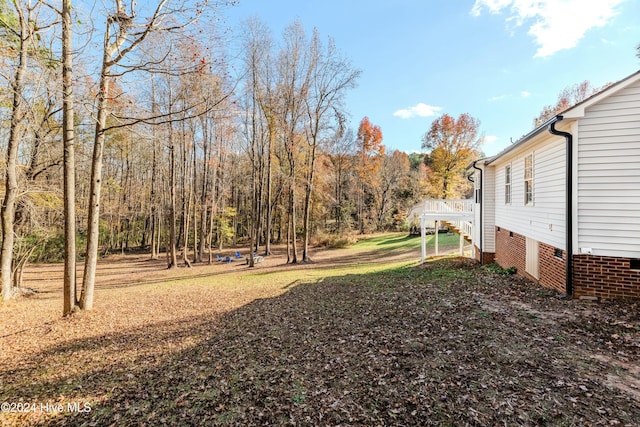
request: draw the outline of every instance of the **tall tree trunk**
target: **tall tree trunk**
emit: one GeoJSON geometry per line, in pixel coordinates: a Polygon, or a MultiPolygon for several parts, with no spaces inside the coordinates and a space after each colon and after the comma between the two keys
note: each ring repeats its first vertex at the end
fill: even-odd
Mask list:
{"type": "MultiPolygon", "coordinates": [[[[316,150],[317,144],[314,137],[313,139],[308,167],[306,188],[304,205],[303,220],[304,221],[303,226],[303,262],[310,262],[311,260],[309,254],[310,226],[310,222],[311,200],[313,189],[314,173],[316,157],[316,150]]],[[[316,130],[316,136],[317,134],[317,128],[316,130]]]]}
{"type": "Polygon", "coordinates": [[[288,211],[287,216],[287,220],[286,225],[287,229],[286,236],[286,247],[287,259],[287,263],[291,263],[291,213],[292,212],[288,211]]]}
{"type": "Polygon", "coordinates": [[[267,189],[266,193],[266,209],[265,232],[265,255],[271,255],[271,240],[273,216],[272,195],[272,151],[275,144],[275,129],[272,129],[272,125],[269,125],[269,133],[267,165],[267,181],[266,185],[267,189]]]}
{"type": "Polygon", "coordinates": [[[255,227],[255,240],[251,252],[254,253],[258,252],[261,241],[262,225],[263,227],[262,215],[264,187],[264,144],[262,144],[262,152],[258,158],[258,170],[257,175],[258,177],[257,188],[254,194],[255,205],[254,216],[256,222],[255,227]]]}
{"type": "Polygon", "coordinates": [[[182,206],[181,210],[182,226],[182,255],[183,263],[188,267],[192,267],[187,255],[189,240],[190,219],[192,191],[187,184],[189,168],[188,163],[188,153],[186,139],[185,121],[180,122],[182,126],[181,139],[181,168],[182,172],[181,181],[181,193],[182,206]]]}
{"type": "MultiPolygon", "coordinates": [[[[157,174],[158,162],[157,157],[156,126],[152,126],[151,134],[152,144],[152,163],[150,189],[150,209],[151,235],[150,239],[151,247],[151,259],[155,260],[159,258],[159,241],[158,236],[159,232],[158,209],[158,202],[156,193],[157,179],[157,174]]],[[[151,108],[152,116],[157,116],[157,104],[155,94],[155,81],[152,77],[151,82],[151,108]]]]}
{"type": "Polygon", "coordinates": [[[256,164],[257,160],[256,149],[256,143],[255,120],[252,121],[254,128],[251,144],[250,156],[252,164],[251,173],[251,183],[250,187],[251,191],[251,210],[249,228],[250,239],[249,248],[249,267],[254,267],[254,259],[253,254],[255,250],[255,246],[257,243],[257,236],[259,219],[258,214],[258,206],[259,202],[258,195],[258,179],[259,169],[256,164]]]}
{"type": "MultiPolygon", "coordinates": [[[[194,253],[193,262],[200,262],[199,248],[198,241],[198,211],[198,205],[197,201],[198,199],[196,191],[197,191],[197,145],[194,137],[193,143],[192,186],[191,192],[192,196],[191,197],[193,205],[193,245],[194,253]]],[[[195,130],[193,133],[195,134],[195,130]]]]}
{"type": "Polygon", "coordinates": [[[2,290],[2,300],[7,301],[13,297],[12,269],[15,240],[14,228],[16,203],[18,189],[17,168],[18,151],[22,124],[24,117],[23,97],[24,85],[24,78],[27,67],[27,52],[28,44],[31,34],[27,20],[21,7],[17,3],[15,4],[20,26],[20,37],[18,61],[12,85],[13,96],[9,140],[7,144],[7,153],[5,179],[5,194],[0,212],[2,231],[2,243],[0,253],[0,279],[2,290]]]}
{"type": "Polygon", "coordinates": [[[169,166],[170,169],[169,174],[170,200],[170,241],[168,250],[170,254],[168,265],[168,268],[173,268],[177,267],[176,230],[176,182],[175,184],[176,176],[175,146],[172,129],[172,124],[169,124],[170,128],[169,133],[169,155],[170,159],[169,166]]]}
{"type": "Polygon", "coordinates": [[[364,234],[364,209],[365,191],[366,191],[364,182],[361,183],[358,195],[358,212],[359,228],[360,234],[364,234]]]}
{"type": "Polygon", "coordinates": [[[64,205],[64,239],[65,243],[64,254],[64,277],[63,286],[64,292],[63,315],[67,315],[73,312],[77,307],[76,284],[76,253],[75,174],[75,138],[74,125],[73,72],[71,14],[71,0],[63,0],[62,9],[62,39],[63,43],[62,62],[63,112],[63,135],[64,205]]]}
{"type": "Polygon", "coordinates": [[[209,201],[208,192],[209,169],[210,155],[210,133],[208,127],[209,121],[207,117],[202,118],[203,140],[203,166],[201,192],[200,203],[200,237],[197,262],[202,262],[204,257],[205,245],[208,240],[207,227],[208,199],[209,201]]]}
{"type": "Polygon", "coordinates": [[[153,153],[152,154],[152,162],[150,198],[150,218],[151,234],[150,238],[151,252],[151,259],[158,259],[159,255],[159,247],[156,243],[159,232],[158,219],[157,221],[158,213],[156,190],[157,180],[157,153],[155,136],[152,136],[153,153]]]}
{"type": "Polygon", "coordinates": [[[255,267],[253,254],[256,250],[255,247],[257,244],[257,238],[259,218],[258,215],[258,203],[259,205],[257,186],[257,167],[252,167],[251,192],[251,211],[249,229],[250,238],[249,247],[249,267],[255,267]]]}
{"type": "Polygon", "coordinates": [[[292,252],[291,259],[291,263],[296,264],[298,261],[296,231],[296,217],[295,194],[295,167],[292,162],[291,171],[290,181],[289,204],[290,221],[291,237],[291,248],[292,252]]]}
{"type": "MultiPolygon", "coordinates": [[[[100,82],[100,90],[98,94],[98,110],[94,141],[91,172],[88,214],[88,227],[82,291],[80,299],[80,308],[84,310],[92,310],[94,297],[95,279],[97,266],[99,239],[100,200],[101,192],[103,157],[106,121],[108,113],[107,108],[107,101],[110,85],[108,75],[111,68],[106,65],[108,60],[107,54],[105,53],[100,82]]],[[[109,40],[105,38],[105,42],[109,40]]]]}
{"type": "Polygon", "coordinates": [[[207,239],[208,251],[208,262],[210,265],[213,261],[213,247],[212,249],[213,241],[214,218],[215,218],[213,206],[212,205],[209,215],[209,227],[207,239]]]}
{"type": "MultiPolygon", "coordinates": [[[[191,208],[192,204],[193,193],[192,189],[187,189],[187,195],[183,195],[183,211],[182,215],[183,221],[183,248],[182,252],[183,256],[183,262],[186,267],[191,267],[191,263],[188,258],[189,233],[190,229],[191,208]]],[[[185,190],[183,187],[183,193],[185,190]]],[[[186,173],[186,169],[184,172],[186,173]]]]}
{"type": "MultiPolygon", "coordinates": [[[[120,50],[127,40],[128,34],[126,20],[122,20],[122,15],[126,16],[121,1],[116,1],[118,8],[115,16],[108,16],[105,31],[103,45],[103,53],[99,91],[97,97],[97,113],[92,160],[90,183],[86,253],[83,277],[83,283],[79,307],[84,310],[91,310],[93,306],[94,292],[98,253],[99,237],[100,199],[102,179],[103,154],[105,139],[105,131],[108,112],[108,99],[110,91],[110,73],[112,66],[118,62],[125,53],[120,50]],[[111,24],[125,22],[120,26],[120,30],[112,41],[111,24]],[[116,55],[116,59],[112,58],[116,55]]],[[[147,35],[145,30],[125,51],[129,51],[147,35]]]]}

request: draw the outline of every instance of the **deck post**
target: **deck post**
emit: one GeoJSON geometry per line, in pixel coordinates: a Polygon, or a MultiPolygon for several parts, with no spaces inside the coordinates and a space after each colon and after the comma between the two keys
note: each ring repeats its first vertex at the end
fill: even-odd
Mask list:
{"type": "Polygon", "coordinates": [[[434,236],[435,240],[435,256],[439,256],[439,230],[443,221],[447,221],[451,223],[453,228],[458,229],[458,233],[460,237],[459,246],[459,250],[460,256],[465,256],[464,249],[466,235],[470,240],[472,245],[471,256],[475,257],[474,237],[476,221],[474,211],[473,199],[463,200],[438,200],[430,199],[424,201],[421,207],[417,206],[415,209],[421,208],[420,222],[421,232],[421,263],[425,263],[427,256],[427,223],[435,222],[434,236]]]}
{"type": "Polygon", "coordinates": [[[421,264],[424,264],[426,259],[426,232],[425,227],[426,219],[423,217],[420,218],[421,238],[421,264]]]}
{"type": "Polygon", "coordinates": [[[439,256],[439,246],[438,244],[439,236],[440,220],[436,220],[435,225],[435,256],[439,256]]]}
{"type": "MultiPolygon", "coordinates": [[[[475,211],[474,214],[472,221],[472,225],[471,250],[471,255],[472,259],[476,259],[476,251],[475,247],[476,237],[476,230],[475,211]]],[[[482,264],[482,259],[481,262],[482,264]]]]}

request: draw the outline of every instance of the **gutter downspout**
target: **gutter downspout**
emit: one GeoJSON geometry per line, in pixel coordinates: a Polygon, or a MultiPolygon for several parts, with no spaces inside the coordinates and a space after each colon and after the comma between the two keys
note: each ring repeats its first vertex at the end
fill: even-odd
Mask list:
{"type": "Polygon", "coordinates": [[[551,134],[565,137],[566,141],[566,254],[565,277],[565,298],[571,298],[573,295],[573,283],[572,279],[573,275],[573,219],[572,214],[573,196],[572,192],[573,186],[573,138],[571,133],[560,131],[555,128],[556,123],[563,120],[563,115],[557,115],[555,121],[550,123],[548,129],[551,134]]]}
{"type": "Polygon", "coordinates": [[[479,161],[477,160],[472,163],[473,168],[479,171],[480,180],[479,185],[479,191],[478,198],[480,207],[479,218],[479,239],[480,261],[480,265],[484,265],[483,262],[483,236],[484,232],[483,221],[483,170],[475,165],[479,161]]]}

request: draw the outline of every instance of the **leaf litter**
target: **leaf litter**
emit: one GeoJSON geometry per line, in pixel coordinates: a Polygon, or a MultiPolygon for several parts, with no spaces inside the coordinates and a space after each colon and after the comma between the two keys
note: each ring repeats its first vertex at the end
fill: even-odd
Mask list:
{"type": "MultiPolygon", "coordinates": [[[[462,258],[444,258],[419,266],[396,268],[369,274],[350,274],[309,281],[302,278],[292,287],[273,284],[227,288],[201,285],[197,277],[181,282],[143,286],[106,286],[99,295],[96,311],[60,319],[61,303],[57,295],[44,293],[0,309],[4,327],[0,342],[0,401],[62,404],[87,402],[91,412],[1,412],[0,425],[96,425],[236,425],[249,426],[278,425],[521,425],[640,426],[640,317],[637,302],[590,302],[557,299],[555,293],[518,277],[498,275],[462,258]]],[[[315,268],[324,262],[319,254],[315,268]]]]}

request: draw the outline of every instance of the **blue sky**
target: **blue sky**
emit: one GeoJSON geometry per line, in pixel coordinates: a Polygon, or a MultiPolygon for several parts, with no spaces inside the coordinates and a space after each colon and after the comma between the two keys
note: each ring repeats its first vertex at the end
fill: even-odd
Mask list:
{"type": "Polygon", "coordinates": [[[621,79],[640,69],[635,48],[640,42],[640,0],[355,0],[240,0],[239,4],[225,10],[228,24],[233,28],[248,17],[261,17],[278,39],[284,28],[296,19],[300,20],[309,33],[315,26],[323,37],[332,36],[340,50],[363,72],[358,87],[349,93],[346,101],[353,129],[365,115],[381,128],[387,150],[421,151],[421,138],[436,117],[445,113],[454,116],[467,112],[481,121],[480,131],[487,137],[483,150],[488,155],[495,154],[532,129],[532,122],[544,105],[555,103],[559,92],[566,87],[588,79],[595,87],[621,79]]]}

